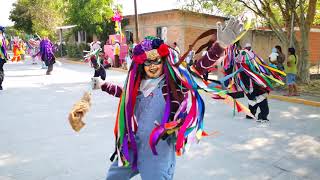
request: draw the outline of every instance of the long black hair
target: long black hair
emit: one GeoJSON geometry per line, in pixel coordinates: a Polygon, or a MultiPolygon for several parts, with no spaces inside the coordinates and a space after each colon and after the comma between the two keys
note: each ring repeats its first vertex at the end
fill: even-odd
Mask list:
{"type": "Polygon", "coordinates": [[[281,53],[282,53],[282,49],[280,45],[276,45],[275,48],[281,53]]]}
{"type": "Polygon", "coordinates": [[[295,48],[291,47],[287,49],[289,50],[288,51],[290,55],[294,55],[295,57],[295,65],[297,60],[297,59],[295,51],[295,48]]]}

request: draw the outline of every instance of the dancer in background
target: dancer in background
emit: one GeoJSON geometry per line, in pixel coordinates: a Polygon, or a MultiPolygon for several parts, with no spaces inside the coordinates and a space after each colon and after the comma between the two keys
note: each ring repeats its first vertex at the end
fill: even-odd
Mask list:
{"type": "Polygon", "coordinates": [[[46,75],[51,75],[51,74],[53,70],[53,65],[55,62],[55,58],[53,50],[53,45],[46,35],[40,43],[40,49],[39,53],[41,57],[41,59],[45,64],[48,68],[46,72],[46,75]]]}
{"type": "Polygon", "coordinates": [[[3,90],[2,84],[4,79],[4,72],[3,67],[6,62],[6,61],[10,59],[8,54],[7,51],[7,47],[8,45],[4,34],[5,30],[5,28],[1,26],[0,27],[0,90],[3,90]]]}
{"type": "Polygon", "coordinates": [[[28,52],[29,54],[32,58],[32,63],[33,65],[37,64],[37,62],[40,58],[39,54],[38,56],[40,50],[39,48],[41,39],[38,35],[34,35],[33,38],[29,39],[27,42],[28,48],[28,52]]]}
{"type": "Polygon", "coordinates": [[[13,55],[12,62],[19,62],[21,60],[20,51],[20,46],[19,41],[16,37],[13,42],[13,55]]]}

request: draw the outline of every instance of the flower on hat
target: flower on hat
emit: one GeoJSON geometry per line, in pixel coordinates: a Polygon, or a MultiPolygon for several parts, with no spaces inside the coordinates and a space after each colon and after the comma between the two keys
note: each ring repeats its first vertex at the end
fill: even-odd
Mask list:
{"type": "Polygon", "coordinates": [[[164,41],[158,38],[157,39],[153,39],[152,42],[152,49],[156,49],[159,48],[160,45],[164,43],[164,41]]]}
{"type": "Polygon", "coordinates": [[[157,58],[162,57],[168,56],[169,52],[169,47],[165,44],[164,44],[163,40],[159,39],[160,38],[153,37],[149,36],[151,37],[146,37],[142,42],[134,47],[133,52],[132,60],[136,63],[139,64],[143,64],[146,59],[150,59],[152,60],[157,58]]]}
{"type": "Polygon", "coordinates": [[[141,44],[144,51],[149,51],[153,49],[152,46],[152,40],[146,39],[144,39],[141,44]]]}
{"type": "Polygon", "coordinates": [[[139,44],[135,46],[133,50],[133,55],[135,55],[136,56],[144,53],[144,51],[141,44],[139,44]]]}
{"type": "Polygon", "coordinates": [[[167,45],[165,44],[161,44],[157,50],[160,56],[163,57],[170,55],[169,54],[169,49],[167,45]]]}
{"type": "Polygon", "coordinates": [[[143,52],[142,54],[138,55],[134,55],[133,57],[133,61],[137,64],[143,64],[144,62],[147,58],[147,57],[146,53],[143,52]]]}

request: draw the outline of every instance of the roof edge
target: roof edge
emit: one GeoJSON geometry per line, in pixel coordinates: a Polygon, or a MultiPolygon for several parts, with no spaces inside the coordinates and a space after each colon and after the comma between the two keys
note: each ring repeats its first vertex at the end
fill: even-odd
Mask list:
{"type": "MultiPolygon", "coordinates": [[[[176,8],[168,10],[155,11],[153,12],[141,13],[137,15],[143,15],[143,16],[145,15],[156,14],[168,12],[172,12],[176,11],[181,12],[185,12],[193,14],[197,14],[200,15],[213,17],[222,18],[226,20],[230,18],[227,17],[215,15],[212,15],[207,13],[193,12],[195,11],[184,10],[176,8]]],[[[127,18],[134,16],[134,14],[130,15],[126,15],[122,17],[127,18]]]]}

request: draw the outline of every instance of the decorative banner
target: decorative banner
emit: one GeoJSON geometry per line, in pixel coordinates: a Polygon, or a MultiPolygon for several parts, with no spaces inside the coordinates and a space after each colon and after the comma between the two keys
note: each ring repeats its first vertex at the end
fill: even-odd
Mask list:
{"type": "Polygon", "coordinates": [[[122,34],[121,27],[121,22],[123,18],[122,16],[121,7],[119,6],[118,5],[114,11],[114,16],[112,17],[112,21],[116,22],[115,23],[115,30],[116,34],[120,34],[120,35],[122,34]]]}

